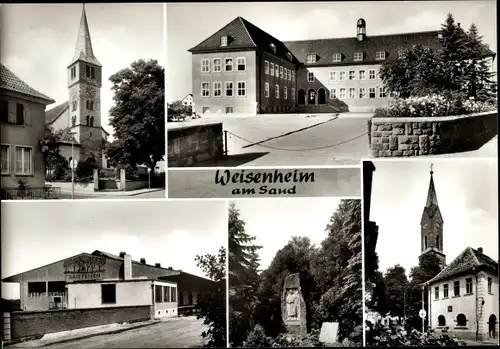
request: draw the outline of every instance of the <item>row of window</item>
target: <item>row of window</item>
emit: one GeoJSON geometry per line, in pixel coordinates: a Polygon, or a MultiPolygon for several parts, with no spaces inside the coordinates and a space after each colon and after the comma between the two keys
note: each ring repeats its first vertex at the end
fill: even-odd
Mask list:
{"type": "Polygon", "coordinates": [[[264,65],[264,71],[265,75],[269,75],[274,76],[277,78],[279,78],[290,81],[295,81],[295,71],[271,62],[271,64],[269,61],[265,60],[264,65]]]}
{"type": "Polygon", "coordinates": [[[236,70],[234,64],[234,59],[231,57],[221,59],[223,58],[214,58],[212,61],[212,68],[210,65],[210,59],[201,59],[201,73],[218,72],[222,72],[223,67],[225,72],[242,71],[246,71],[246,57],[236,57],[236,70]]]}
{"type": "Polygon", "coordinates": [[[25,115],[26,111],[24,105],[21,103],[16,103],[16,108],[15,119],[9,119],[9,102],[6,100],[0,100],[0,113],[1,121],[3,122],[12,123],[18,125],[24,125],[25,123],[25,115]]]}
{"type": "MultiPolygon", "coordinates": [[[[467,321],[468,321],[465,315],[461,313],[459,314],[458,314],[455,321],[456,321],[456,326],[459,327],[466,327],[467,325],[467,321]]],[[[439,315],[438,318],[438,326],[446,326],[446,320],[445,316],[441,315],[439,315]]]]}
{"type": "MultiPolygon", "coordinates": [[[[377,98],[377,88],[373,87],[368,88],[368,95],[367,92],[367,88],[362,87],[357,90],[356,88],[334,88],[330,89],[330,99],[349,99],[362,98],[360,99],[367,98],[377,98]]],[[[378,98],[383,98],[387,97],[387,91],[386,87],[378,87],[378,98]]]]}
{"type": "MultiPolygon", "coordinates": [[[[96,73],[95,67],[89,65],[85,65],[85,77],[89,79],[95,79],[95,71],[96,73]]],[[[70,72],[71,80],[77,79],[76,78],[76,66],[72,66],[74,67],[71,67],[70,72]]]]}
{"type": "MultiPolygon", "coordinates": [[[[94,101],[88,100],[86,100],[86,109],[89,110],[94,110],[94,101]]],[[[72,111],[76,111],[77,109],[77,101],[72,101],[72,111]]]]}
{"type": "MultiPolygon", "coordinates": [[[[94,127],[94,116],[87,115],[86,118],[86,126],[93,127],[94,127]]],[[[76,116],[72,116],[71,121],[72,127],[76,126],[76,116]]]]}
{"type": "MultiPolygon", "coordinates": [[[[212,97],[222,97],[222,93],[223,91],[222,86],[222,82],[218,81],[212,82],[212,97]]],[[[226,81],[224,84],[224,97],[234,97],[234,83],[231,81],[226,81]]],[[[241,97],[246,97],[246,81],[240,81],[236,83],[236,96],[241,97]]],[[[209,82],[201,82],[201,97],[211,97],[211,91],[209,82]]]]}
{"type": "Polygon", "coordinates": [[[157,303],[170,302],[176,302],[177,300],[177,289],[178,288],[169,286],[155,285],[155,302],[157,303]]]}
{"type": "Polygon", "coordinates": [[[49,296],[55,295],[59,295],[66,292],[66,281],[50,281],[46,282],[44,281],[42,282],[28,282],[27,287],[28,285],[28,294],[50,293],[49,296]]]}
{"type": "MultiPolygon", "coordinates": [[[[374,80],[378,78],[378,75],[375,69],[368,69],[368,75],[366,70],[358,70],[356,75],[356,70],[342,71],[330,71],[329,76],[329,81],[345,81],[350,80],[348,81],[359,80],[374,80]]],[[[308,82],[315,82],[315,77],[313,72],[308,72],[307,78],[308,82]]]]}
{"type": "Polygon", "coordinates": [[[14,148],[14,173],[17,175],[32,175],[32,161],[33,149],[32,147],[15,145],[15,146],[3,144],[0,145],[1,161],[1,175],[7,175],[11,173],[11,148],[14,148]]]}
{"type": "MultiPolygon", "coordinates": [[[[265,98],[269,98],[270,92],[270,87],[269,83],[266,82],[264,86],[264,96],[265,98]]],[[[279,85],[275,85],[275,98],[278,99],[280,98],[280,87],[279,85]]],[[[288,91],[287,86],[283,86],[283,97],[284,99],[288,99],[288,91]]],[[[291,88],[291,96],[292,100],[295,100],[295,88],[291,88]]]]}
{"type": "MultiPolygon", "coordinates": [[[[473,278],[466,278],[465,281],[466,291],[465,295],[473,294],[473,278]]],[[[453,282],[453,297],[460,297],[460,280],[453,282]]],[[[449,298],[449,284],[442,284],[443,294],[442,299],[449,298]]],[[[434,299],[439,301],[440,297],[440,286],[435,286],[434,289],[434,299]]],[[[492,294],[492,278],[488,276],[487,282],[488,280],[488,293],[492,294]]]]}
{"type": "MultiPolygon", "coordinates": [[[[353,62],[361,62],[364,60],[365,56],[363,52],[353,52],[353,62]]],[[[307,54],[306,59],[306,63],[316,63],[318,58],[318,54],[307,54]]],[[[375,51],[375,59],[381,61],[386,59],[386,51],[375,51]]],[[[342,62],[343,55],[340,53],[334,53],[332,56],[332,63],[338,63],[342,62]]],[[[405,54],[405,49],[401,49],[397,52],[400,59],[404,58],[405,54]]]]}

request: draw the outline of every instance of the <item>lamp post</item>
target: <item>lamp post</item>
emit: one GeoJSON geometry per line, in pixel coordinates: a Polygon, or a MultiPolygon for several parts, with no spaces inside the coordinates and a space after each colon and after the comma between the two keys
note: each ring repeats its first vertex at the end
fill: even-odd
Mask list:
{"type": "Polygon", "coordinates": [[[71,160],[72,158],[71,162],[70,167],[71,165],[71,172],[72,190],[72,200],[74,200],[74,172],[75,168],[74,149],[74,133],[72,132],[70,132],[71,138],[71,160]]]}
{"type": "MultiPolygon", "coordinates": [[[[425,287],[426,286],[422,285],[422,307],[423,311],[425,309],[424,298],[425,287]]],[[[424,334],[425,330],[425,316],[423,316],[422,319],[422,334],[424,334]]]]}

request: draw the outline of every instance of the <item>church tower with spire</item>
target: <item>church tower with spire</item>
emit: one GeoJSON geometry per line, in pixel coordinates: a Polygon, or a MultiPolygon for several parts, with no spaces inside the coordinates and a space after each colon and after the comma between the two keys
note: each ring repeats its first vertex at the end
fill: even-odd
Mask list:
{"type": "Polygon", "coordinates": [[[85,5],[83,5],[79,29],[73,58],[67,67],[67,83],[69,91],[69,128],[74,134],[76,139],[80,144],[80,161],[85,161],[92,157],[100,167],[102,163],[102,153],[104,145],[102,131],[100,105],[101,104],[102,66],[95,56],[93,51],[90,33],[85,9],[85,5]]]}
{"type": "Polygon", "coordinates": [[[432,169],[433,165],[431,165],[429,188],[428,189],[427,200],[423,212],[420,225],[421,225],[421,254],[419,258],[421,258],[425,255],[432,254],[436,256],[441,262],[441,269],[446,265],[446,257],[443,251],[443,219],[439,208],[433,176],[434,173],[432,169]]]}

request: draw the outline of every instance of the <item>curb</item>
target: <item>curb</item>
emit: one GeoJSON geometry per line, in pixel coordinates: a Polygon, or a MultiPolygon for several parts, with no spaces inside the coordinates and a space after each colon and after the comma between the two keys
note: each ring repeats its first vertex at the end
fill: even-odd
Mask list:
{"type": "MultiPolygon", "coordinates": [[[[135,193],[133,193],[133,191],[126,192],[128,191],[119,191],[113,192],[114,191],[93,192],[79,192],[75,191],[75,195],[91,196],[93,197],[104,198],[107,196],[135,196],[159,191],[166,190],[166,188],[156,188],[158,189],[153,189],[146,191],[135,193]],[[123,193],[132,193],[130,194],[121,194],[123,193]],[[106,193],[103,195],[101,194],[106,193]]],[[[61,191],[62,194],[71,195],[71,191],[61,191]]]]}

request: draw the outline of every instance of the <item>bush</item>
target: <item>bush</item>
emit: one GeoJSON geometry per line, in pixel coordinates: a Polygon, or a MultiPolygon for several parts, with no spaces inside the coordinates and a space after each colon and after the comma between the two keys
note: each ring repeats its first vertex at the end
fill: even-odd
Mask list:
{"type": "Polygon", "coordinates": [[[460,94],[439,95],[435,94],[424,97],[396,98],[389,102],[389,107],[376,109],[374,117],[420,117],[443,116],[448,116],[459,115],[491,111],[496,109],[496,103],[475,101],[473,98],[466,98],[460,94]]]}
{"type": "Polygon", "coordinates": [[[265,348],[270,347],[272,342],[272,338],[267,336],[266,335],[264,329],[261,325],[257,324],[249,333],[246,340],[244,342],[242,346],[242,347],[246,347],[265,348]]]}
{"type": "Polygon", "coordinates": [[[312,330],[311,333],[305,334],[291,334],[283,333],[277,336],[272,345],[274,347],[325,347],[319,340],[319,330],[312,330]]]}
{"type": "Polygon", "coordinates": [[[93,176],[93,171],[98,168],[96,160],[93,158],[89,158],[82,162],[78,162],[78,164],[75,170],[75,173],[78,178],[84,178],[89,176],[93,176]]]}

